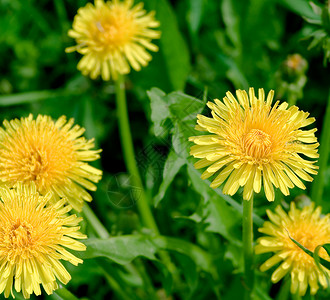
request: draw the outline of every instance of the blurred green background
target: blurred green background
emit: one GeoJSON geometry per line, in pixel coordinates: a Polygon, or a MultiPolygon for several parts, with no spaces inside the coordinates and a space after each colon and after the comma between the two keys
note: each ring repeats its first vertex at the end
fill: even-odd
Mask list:
{"type": "MultiPolygon", "coordinates": [[[[180,266],[184,284],[173,289],[167,298],[162,283],[164,276],[154,264],[143,259],[148,273],[160,299],[214,299],[216,285],[225,299],[239,299],[241,290],[239,273],[243,270],[239,243],[240,235],[240,221],[238,213],[224,202],[220,206],[211,195],[206,215],[200,216],[202,192],[183,163],[173,154],[177,169],[163,180],[163,170],[168,154],[173,153],[170,136],[176,129],[175,124],[166,118],[158,124],[153,116],[163,112],[156,102],[151,104],[147,91],[156,86],[166,93],[181,91],[200,100],[222,98],[228,90],[233,92],[237,89],[262,88],[267,92],[271,89],[275,89],[275,98],[295,103],[316,118],[317,136],[320,137],[329,91],[329,66],[324,65],[324,55],[322,47],[318,45],[308,50],[312,39],[310,35],[320,28],[320,17],[305,0],[252,0],[248,1],[232,0],[182,0],[178,1],[156,0],[145,0],[146,10],[156,10],[156,17],[161,23],[162,38],[155,42],[160,48],[149,65],[140,72],[132,71],[126,79],[129,113],[136,154],[148,195],[159,204],[155,209],[155,216],[162,234],[176,237],[199,245],[216,257],[219,279],[216,283],[189,258],[180,253],[172,254],[175,264],[180,266]],[[217,215],[218,209],[225,212],[223,216],[217,215]]],[[[31,113],[51,115],[54,119],[62,115],[75,118],[76,122],[86,128],[86,138],[95,137],[97,146],[103,149],[101,161],[94,165],[103,169],[104,175],[91,205],[97,215],[113,236],[133,233],[142,229],[133,203],[118,205],[109,193],[113,190],[124,194],[127,189],[127,177],[118,132],[113,82],[93,81],[81,75],[75,68],[81,56],[76,53],[66,54],[63,49],[75,43],[67,35],[78,8],[86,5],[87,1],[63,0],[0,0],[0,116],[0,120],[24,117],[31,113]]],[[[86,260],[82,266],[69,268],[73,278],[68,287],[76,296],[85,299],[121,299],[106,282],[102,270],[96,260],[86,260]]],[[[107,262],[114,271],[113,278],[120,278],[139,299],[152,299],[138,275],[124,278],[122,266],[107,262]]],[[[269,272],[261,275],[259,299],[269,299],[279,297],[282,283],[272,286],[269,272]]],[[[330,167],[326,168],[324,181],[323,212],[330,213],[330,167]]],[[[275,204],[266,203],[260,194],[256,199],[256,211],[260,217],[264,217],[266,208],[271,208],[283,200],[279,194],[275,204]]],[[[308,182],[306,192],[294,188],[285,202],[295,199],[307,199],[311,189],[308,182]]],[[[91,237],[96,234],[85,224],[84,228],[91,237]]],[[[329,299],[329,293],[321,292],[319,299],[329,299]]],[[[183,106],[191,100],[183,98],[178,103],[183,106]]],[[[239,196],[231,200],[240,205],[239,196]]],[[[180,147],[190,146],[180,141],[180,147]]],[[[48,298],[59,299],[57,294],[48,298]]]]}

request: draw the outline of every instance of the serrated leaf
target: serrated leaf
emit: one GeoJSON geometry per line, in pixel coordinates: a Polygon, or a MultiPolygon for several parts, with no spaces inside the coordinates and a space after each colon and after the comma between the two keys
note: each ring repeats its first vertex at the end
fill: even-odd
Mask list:
{"type": "Polygon", "coordinates": [[[174,149],[178,156],[185,158],[189,157],[189,150],[191,143],[187,140],[191,136],[196,135],[196,131],[194,128],[196,124],[197,114],[201,112],[205,106],[205,103],[197,98],[193,97],[180,92],[173,92],[168,95],[169,100],[170,104],[171,119],[174,127],[172,138],[172,144],[174,149]]]}

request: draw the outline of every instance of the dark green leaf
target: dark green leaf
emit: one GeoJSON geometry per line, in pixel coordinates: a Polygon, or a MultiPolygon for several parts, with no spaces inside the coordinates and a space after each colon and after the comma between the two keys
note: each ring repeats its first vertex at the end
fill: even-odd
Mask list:
{"type": "Polygon", "coordinates": [[[321,21],[321,17],[315,13],[308,1],[302,0],[278,0],[278,2],[286,7],[295,13],[303,17],[313,20],[321,21]]]}
{"type": "Polygon", "coordinates": [[[156,1],[152,0],[146,0],[145,3],[149,6],[147,7],[156,11],[156,19],[160,21],[160,30],[162,34],[159,44],[160,44],[160,51],[163,55],[167,67],[167,71],[174,90],[183,90],[184,88],[187,76],[190,70],[190,59],[188,49],[185,41],[179,30],[176,18],[171,6],[167,0],[160,0],[156,1]]]}
{"type": "MultiPolygon", "coordinates": [[[[319,257],[318,253],[321,247],[325,246],[324,245],[320,245],[316,247],[314,253],[306,248],[297,241],[291,237],[289,233],[288,234],[289,238],[300,248],[307,254],[314,258],[317,265],[320,267],[320,264],[329,270],[330,270],[330,262],[320,257],[319,257]]],[[[329,249],[330,244],[324,244],[327,245],[326,251],[330,250],[329,249]]]]}
{"type": "Polygon", "coordinates": [[[165,163],[163,174],[163,180],[161,184],[157,195],[155,196],[154,201],[154,205],[157,206],[164,197],[166,191],[176,175],[184,164],[185,164],[185,160],[177,156],[177,155],[174,151],[170,151],[170,152],[165,163]]]}
{"type": "Polygon", "coordinates": [[[180,253],[186,255],[192,259],[200,269],[212,274],[215,274],[214,266],[212,262],[213,260],[211,255],[204,250],[194,244],[188,242],[181,239],[163,236],[160,236],[152,238],[152,242],[157,248],[162,249],[179,252],[180,253]]]}

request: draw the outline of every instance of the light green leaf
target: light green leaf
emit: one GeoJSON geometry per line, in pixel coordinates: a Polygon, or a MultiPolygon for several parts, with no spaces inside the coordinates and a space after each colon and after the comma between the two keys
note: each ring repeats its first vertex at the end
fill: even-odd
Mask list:
{"type": "Polygon", "coordinates": [[[191,144],[188,140],[189,137],[197,134],[196,130],[194,128],[196,124],[197,114],[201,112],[205,106],[204,102],[198,99],[185,94],[180,92],[173,92],[168,95],[169,100],[170,104],[171,119],[174,126],[172,141],[173,147],[178,156],[186,159],[189,155],[189,149],[191,144]]]}
{"type": "Polygon", "coordinates": [[[58,299],[69,300],[76,300],[80,299],[78,298],[68,290],[65,287],[61,286],[60,288],[55,291],[55,293],[58,297],[58,299]]]}
{"type": "Polygon", "coordinates": [[[18,105],[36,102],[47,99],[57,97],[61,97],[64,91],[60,90],[45,90],[43,91],[38,91],[21,93],[17,94],[0,96],[0,106],[7,106],[18,105]]]}
{"type": "Polygon", "coordinates": [[[154,127],[154,132],[156,136],[160,136],[164,131],[165,130],[163,125],[164,125],[165,120],[170,116],[170,112],[169,110],[167,97],[165,93],[161,90],[157,88],[153,88],[149,91],[147,91],[147,94],[150,100],[151,110],[151,120],[153,121],[154,127]]]}
{"type": "Polygon", "coordinates": [[[95,258],[96,257],[105,257],[119,264],[125,264],[129,263],[136,258],[141,256],[147,258],[151,260],[155,260],[156,258],[154,255],[157,249],[145,236],[129,235],[124,236],[120,236],[106,239],[88,239],[83,243],[87,246],[87,250],[83,252],[76,253],[76,255],[83,259],[95,258]]]}
{"type": "Polygon", "coordinates": [[[187,12],[187,18],[189,29],[192,33],[195,37],[196,36],[200,28],[202,19],[204,6],[205,6],[206,2],[205,0],[190,0],[189,3],[189,8],[187,12]]]}

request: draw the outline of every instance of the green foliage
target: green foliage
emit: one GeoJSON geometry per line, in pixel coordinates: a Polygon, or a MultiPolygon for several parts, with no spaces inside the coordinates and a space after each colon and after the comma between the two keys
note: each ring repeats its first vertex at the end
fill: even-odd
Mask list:
{"type": "MultiPolygon", "coordinates": [[[[197,134],[195,127],[197,113],[209,114],[206,103],[217,97],[221,100],[227,90],[246,89],[250,86],[275,90],[275,97],[287,101],[294,94],[299,108],[316,118],[317,136],[320,141],[319,177],[303,191],[295,187],[286,198],[278,192],[274,204],[266,202],[263,191],[256,196],[253,219],[256,239],[261,235],[256,231],[267,218],[265,211],[281,204],[286,208],[291,201],[299,202],[310,197],[323,207],[323,214],[330,213],[329,116],[329,67],[323,67],[323,57],[329,58],[329,22],[323,5],[303,0],[220,0],[157,0],[144,0],[146,11],[155,10],[156,19],[160,21],[161,39],[155,42],[160,48],[148,65],[139,72],[132,71],[126,78],[127,103],[136,159],[147,197],[161,235],[143,226],[136,205],[138,191],[126,171],[118,131],[114,83],[87,79],[76,68],[80,54],[65,54],[64,49],[74,43],[67,35],[77,10],[91,1],[81,0],[36,1],[0,0],[0,53],[2,60],[0,67],[0,92],[1,120],[21,117],[30,114],[49,114],[55,119],[64,114],[86,128],[86,137],[95,138],[96,146],[103,149],[101,161],[94,164],[105,172],[90,206],[99,220],[94,228],[85,220],[81,223],[82,231],[88,235],[87,251],[74,253],[85,261],[77,267],[64,263],[73,279],[50,297],[45,292],[37,299],[151,299],[201,299],[242,299],[246,287],[243,280],[242,211],[242,190],[232,197],[223,194],[221,188],[214,190],[209,187],[210,181],[200,179],[200,171],[193,167],[195,160],[189,156],[190,143],[188,138],[197,134]],[[297,71],[282,67],[288,56],[299,53],[308,65],[298,77],[289,77],[297,71]],[[122,207],[111,198],[111,193],[132,198],[131,205],[122,207]],[[101,228],[103,240],[96,231],[101,228]],[[163,263],[164,255],[170,259],[163,263]]],[[[271,272],[262,273],[257,270],[266,258],[266,254],[255,257],[256,285],[252,299],[290,299],[288,278],[275,285],[270,282],[271,272]]],[[[318,253],[322,246],[329,254],[329,244],[320,246],[313,252],[292,239],[300,247],[315,259],[316,263],[329,268],[329,262],[319,257],[318,253]]],[[[330,292],[326,290],[318,293],[318,300],[329,299],[330,292]]],[[[23,299],[22,294],[14,292],[16,299],[23,299]]],[[[314,299],[307,294],[303,299],[314,299]]],[[[84,210],[81,217],[89,214],[84,210]]]]}

